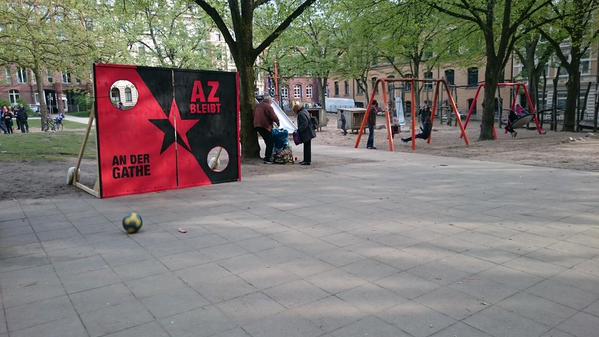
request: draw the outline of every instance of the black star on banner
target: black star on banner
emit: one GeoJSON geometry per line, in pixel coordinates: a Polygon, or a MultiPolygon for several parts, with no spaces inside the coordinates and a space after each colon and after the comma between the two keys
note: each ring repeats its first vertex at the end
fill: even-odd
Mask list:
{"type": "Polygon", "coordinates": [[[164,119],[154,119],[148,120],[161,130],[165,134],[164,137],[161,150],[161,154],[165,152],[175,141],[175,133],[176,135],[176,139],[178,144],[188,151],[191,152],[187,136],[188,131],[196,125],[200,121],[196,120],[184,120],[182,119],[178,108],[175,101],[173,100],[168,118],[164,119]],[[174,123],[177,125],[180,133],[175,131],[174,123]]]}
{"type": "MultiPolygon", "coordinates": [[[[163,140],[160,154],[163,154],[175,141],[175,128],[168,119],[153,119],[149,121],[161,130],[164,134],[164,138],[163,140]]],[[[177,137],[177,143],[188,151],[191,151],[178,134],[177,137]]]]}

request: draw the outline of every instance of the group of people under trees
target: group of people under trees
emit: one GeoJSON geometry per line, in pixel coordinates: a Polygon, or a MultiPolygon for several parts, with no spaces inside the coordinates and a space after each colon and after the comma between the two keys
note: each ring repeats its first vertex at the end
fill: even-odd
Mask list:
{"type": "Polygon", "coordinates": [[[21,131],[23,133],[29,133],[28,116],[26,109],[22,106],[18,106],[12,107],[3,106],[0,110],[0,130],[5,134],[10,134],[14,133],[14,123],[16,120],[16,129],[21,131]]]}
{"type": "MultiPolygon", "coordinates": [[[[273,155],[273,151],[275,143],[273,136],[273,126],[281,124],[271,105],[272,101],[270,97],[265,97],[256,107],[254,114],[254,119],[253,124],[256,131],[263,138],[266,147],[265,151],[265,155],[263,159],[265,164],[271,164],[275,162],[273,155]]],[[[297,130],[294,135],[294,142],[298,145],[303,143],[304,157],[300,165],[311,165],[311,140],[316,137],[316,126],[308,111],[303,107],[297,104],[293,106],[292,110],[297,116],[297,130]]]]}

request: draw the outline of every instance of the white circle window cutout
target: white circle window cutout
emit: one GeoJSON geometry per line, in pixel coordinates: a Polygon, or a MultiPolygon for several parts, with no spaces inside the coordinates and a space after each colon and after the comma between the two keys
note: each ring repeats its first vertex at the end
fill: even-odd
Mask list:
{"type": "Polygon", "coordinates": [[[225,170],[228,166],[230,161],[228,152],[224,148],[220,146],[216,146],[210,150],[207,156],[207,162],[210,169],[215,172],[221,172],[225,170]]]}
{"type": "Polygon", "coordinates": [[[129,110],[135,107],[138,101],[139,94],[137,89],[134,84],[127,80],[118,80],[111,85],[110,92],[110,98],[112,105],[116,108],[120,110],[129,110]]]}

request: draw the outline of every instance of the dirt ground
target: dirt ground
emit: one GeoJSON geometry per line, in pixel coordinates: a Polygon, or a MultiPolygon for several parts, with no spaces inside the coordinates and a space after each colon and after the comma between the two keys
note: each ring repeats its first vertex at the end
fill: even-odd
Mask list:
{"type": "MultiPolygon", "coordinates": [[[[459,138],[459,128],[435,124],[432,135],[432,143],[428,144],[422,140],[417,141],[417,153],[480,160],[589,171],[599,171],[599,137],[589,132],[577,133],[553,132],[547,131],[546,135],[540,135],[534,130],[519,129],[517,138],[512,138],[501,130],[497,130],[498,137],[497,141],[478,141],[479,123],[473,122],[467,130],[470,140],[470,146],[465,146],[463,140],[459,138]]],[[[40,161],[8,162],[0,162],[0,172],[4,179],[4,183],[0,185],[0,200],[30,198],[40,198],[65,195],[78,195],[85,193],[66,185],[66,173],[68,168],[75,165],[75,158],[64,161],[44,162],[40,161]]],[[[260,160],[248,160],[244,162],[243,173],[244,177],[296,170],[307,170],[350,163],[346,158],[327,158],[326,162],[315,162],[309,167],[297,165],[264,165],[260,160]]],[[[328,145],[351,147],[355,145],[357,134],[353,133],[343,136],[340,130],[336,128],[335,116],[330,114],[328,126],[319,131],[313,143],[328,145]]],[[[95,180],[96,164],[91,160],[84,160],[82,168],[82,182],[92,186],[95,180]]],[[[385,128],[379,128],[375,133],[375,144],[378,152],[388,150],[385,128]]],[[[403,144],[396,135],[396,151],[412,152],[410,144],[403,144]]],[[[408,128],[403,128],[399,136],[408,137],[410,133],[408,128]]],[[[362,137],[360,146],[365,148],[368,135],[362,137]]],[[[380,116],[378,121],[379,127],[384,126],[384,119],[380,116]]],[[[293,154],[301,159],[301,151],[297,151],[293,154]]]]}
{"type": "MultiPolygon", "coordinates": [[[[476,160],[506,162],[537,166],[560,168],[588,171],[599,171],[599,133],[585,132],[578,133],[558,132],[547,131],[545,135],[539,135],[536,130],[517,129],[517,137],[513,138],[502,129],[497,129],[498,140],[492,141],[478,141],[480,124],[475,121],[470,123],[466,131],[471,143],[468,147],[460,137],[460,128],[441,125],[435,120],[432,136],[432,141],[430,145],[423,140],[418,140],[416,152],[430,155],[465,158],[476,160]]],[[[328,126],[318,133],[314,143],[321,144],[354,147],[356,142],[357,133],[350,133],[346,136],[342,135],[341,130],[336,129],[336,120],[333,114],[328,114],[329,120],[328,126]]],[[[387,131],[383,127],[385,123],[383,117],[378,117],[377,123],[379,128],[375,132],[375,144],[377,151],[388,150],[387,131]]],[[[402,127],[401,133],[395,136],[395,151],[412,152],[411,143],[405,144],[401,142],[400,137],[409,137],[411,133],[409,127],[402,127]]],[[[368,135],[366,129],[366,134],[362,136],[360,146],[365,148],[368,135]]]]}

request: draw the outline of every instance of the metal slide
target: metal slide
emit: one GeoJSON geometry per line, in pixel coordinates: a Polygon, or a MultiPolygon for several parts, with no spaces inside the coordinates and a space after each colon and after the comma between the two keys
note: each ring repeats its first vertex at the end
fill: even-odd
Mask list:
{"type": "Polygon", "coordinates": [[[271,104],[272,107],[279,120],[279,128],[282,128],[288,131],[290,135],[295,131],[297,130],[297,128],[295,124],[291,119],[274,100],[273,100],[271,104]]]}

